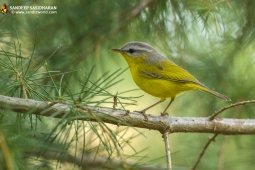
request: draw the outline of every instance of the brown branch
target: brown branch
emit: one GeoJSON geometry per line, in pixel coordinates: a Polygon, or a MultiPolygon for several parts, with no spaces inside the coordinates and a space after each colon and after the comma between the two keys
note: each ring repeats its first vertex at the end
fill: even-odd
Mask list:
{"type": "MultiPolygon", "coordinates": [[[[109,123],[120,126],[120,125],[127,126],[156,130],[162,133],[166,132],[167,127],[171,127],[168,130],[169,133],[181,132],[204,133],[214,133],[228,135],[255,134],[255,119],[238,119],[220,118],[216,118],[211,121],[207,118],[202,118],[180,117],[169,116],[163,117],[159,115],[148,115],[148,121],[144,121],[144,117],[140,113],[130,112],[127,116],[126,111],[121,110],[117,110],[110,108],[104,108],[89,106],[82,106],[87,109],[81,109],[73,104],[59,103],[53,102],[39,101],[28,99],[22,99],[13,97],[9,97],[0,95],[0,109],[8,110],[12,110],[16,112],[22,113],[26,113],[29,111],[33,114],[43,116],[53,117],[57,118],[61,118],[65,115],[70,118],[75,116],[75,120],[92,121],[98,122],[93,116],[89,114],[88,110],[90,110],[97,115],[100,120],[106,123],[109,123]]],[[[196,115],[202,115],[200,113],[196,115]]]]}
{"type": "Polygon", "coordinates": [[[228,106],[227,106],[216,112],[208,118],[210,119],[208,120],[212,120],[215,119],[216,116],[222,112],[233,107],[237,107],[236,106],[248,104],[255,103],[255,100],[248,100],[250,101],[245,101],[234,103],[236,104],[232,104],[228,106]]]}
{"type": "Polygon", "coordinates": [[[212,138],[210,138],[204,147],[199,156],[195,164],[192,168],[192,170],[195,170],[200,161],[206,150],[211,142],[215,140],[215,139],[218,135],[219,134],[215,134],[212,138]]]}

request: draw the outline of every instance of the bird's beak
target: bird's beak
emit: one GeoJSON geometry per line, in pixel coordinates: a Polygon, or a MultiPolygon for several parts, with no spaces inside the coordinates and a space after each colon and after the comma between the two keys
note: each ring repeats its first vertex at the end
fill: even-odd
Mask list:
{"type": "Polygon", "coordinates": [[[124,51],[121,49],[112,49],[109,51],[113,52],[122,53],[124,51]]]}

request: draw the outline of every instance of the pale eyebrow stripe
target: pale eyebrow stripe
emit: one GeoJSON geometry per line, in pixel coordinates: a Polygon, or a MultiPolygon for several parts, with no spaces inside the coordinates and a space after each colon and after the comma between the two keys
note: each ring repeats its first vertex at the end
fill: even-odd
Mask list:
{"type": "Polygon", "coordinates": [[[127,47],[129,49],[130,48],[143,51],[149,51],[147,52],[154,51],[155,51],[155,49],[147,44],[137,43],[133,43],[133,44],[125,46],[124,46],[123,50],[124,48],[126,51],[127,47]]]}

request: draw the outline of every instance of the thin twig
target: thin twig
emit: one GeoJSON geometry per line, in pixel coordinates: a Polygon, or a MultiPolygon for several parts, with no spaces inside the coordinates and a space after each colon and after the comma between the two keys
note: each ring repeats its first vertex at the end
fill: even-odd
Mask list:
{"type": "Polygon", "coordinates": [[[113,109],[115,109],[117,105],[118,98],[117,94],[118,96],[118,91],[114,97],[113,95],[113,109]]]}
{"type": "Polygon", "coordinates": [[[195,170],[199,163],[206,150],[211,142],[214,141],[218,134],[216,134],[211,138],[210,138],[204,147],[197,160],[195,164],[192,168],[192,170],[195,170]]]}
{"type": "Polygon", "coordinates": [[[16,73],[20,82],[22,88],[23,94],[25,99],[28,99],[27,93],[26,90],[27,92],[26,86],[22,77],[21,73],[17,70],[15,70],[16,73]]]}
{"type": "Polygon", "coordinates": [[[243,105],[253,103],[255,103],[255,100],[248,100],[250,101],[245,101],[234,103],[236,104],[232,104],[228,106],[227,106],[216,112],[212,115],[209,117],[210,122],[211,121],[220,113],[224,111],[233,107],[240,106],[238,105],[243,105]]]}
{"type": "Polygon", "coordinates": [[[170,148],[169,135],[169,131],[165,131],[167,132],[163,133],[164,142],[165,144],[165,148],[167,159],[167,170],[172,170],[171,155],[170,148]]]}

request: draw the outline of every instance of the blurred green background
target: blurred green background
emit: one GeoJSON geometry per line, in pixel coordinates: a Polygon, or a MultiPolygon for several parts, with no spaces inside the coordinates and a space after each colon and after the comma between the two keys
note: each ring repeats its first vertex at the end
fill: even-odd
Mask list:
{"type": "MultiPolygon", "coordinates": [[[[38,65],[47,58],[59,47],[58,51],[46,62],[50,70],[64,72],[78,70],[73,79],[70,83],[74,91],[80,88],[77,83],[84,75],[88,75],[93,66],[95,67],[90,78],[94,82],[108,71],[113,72],[119,69],[127,69],[127,64],[121,56],[110,52],[109,49],[121,47],[124,43],[132,41],[142,41],[150,44],[167,57],[188,71],[209,88],[225,95],[232,99],[231,103],[246,100],[254,99],[255,93],[255,54],[254,50],[255,28],[255,1],[249,0],[240,1],[232,0],[195,0],[191,1],[181,0],[134,0],[126,1],[122,0],[116,1],[112,0],[60,1],[13,0],[2,2],[9,6],[57,6],[57,14],[43,14],[39,15],[27,14],[12,14],[10,7],[8,13],[0,16],[0,47],[6,51],[13,52],[13,44],[19,39],[21,46],[21,56],[27,58],[33,53],[32,67],[38,65]]],[[[199,165],[199,169],[215,170],[232,169],[232,170],[253,169],[255,165],[254,136],[220,136],[209,147],[199,165]]],[[[168,110],[170,115],[188,117],[206,117],[230,103],[199,91],[191,91],[180,95],[168,110]]],[[[213,134],[179,133],[181,134],[170,134],[173,169],[191,169],[204,145],[213,134]]],[[[138,150],[147,149],[139,155],[147,156],[141,162],[147,162],[153,160],[152,164],[165,164],[165,154],[163,140],[160,133],[143,129],[139,129],[144,135],[132,140],[131,145],[138,150]]],[[[140,90],[122,94],[127,97],[142,96],[136,99],[135,105],[124,105],[127,110],[139,110],[159,100],[140,90]]],[[[230,118],[254,118],[255,105],[245,105],[223,112],[219,117],[230,118]]],[[[106,90],[112,94],[138,88],[133,81],[128,69],[117,79],[125,79],[106,90]]],[[[166,106],[168,101],[149,110],[149,114],[159,114],[166,106]]],[[[133,150],[128,147],[124,148],[124,154],[132,154],[133,150]]],[[[52,84],[49,78],[44,78],[44,84],[52,84]]],[[[111,102],[101,104],[107,107],[112,107],[111,102]]],[[[130,129],[127,133],[134,134],[135,130],[130,129]]],[[[5,90],[0,90],[1,94],[5,94],[5,90]]],[[[61,79],[61,76],[56,76],[55,79],[61,79]]],[[[138,156],[131,159],[140,159],[138,156]]],[[[119,104],[117,108],[123,108],[119,104]]]]}

